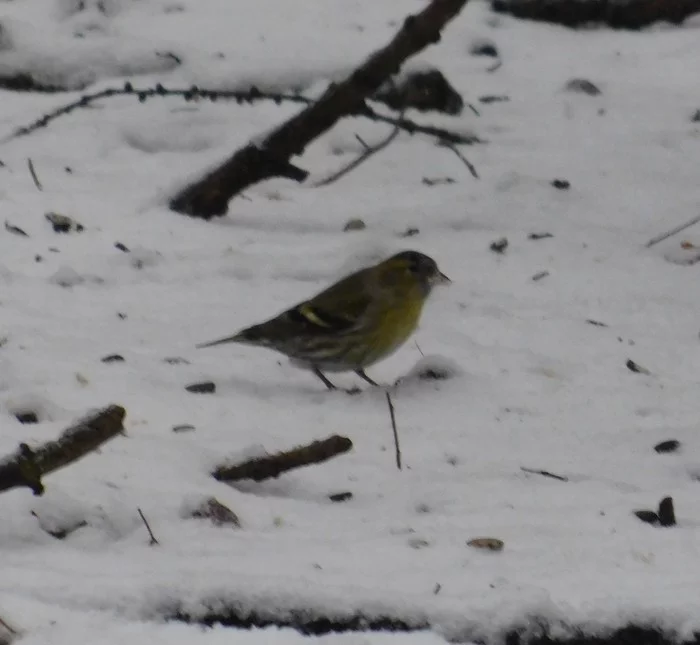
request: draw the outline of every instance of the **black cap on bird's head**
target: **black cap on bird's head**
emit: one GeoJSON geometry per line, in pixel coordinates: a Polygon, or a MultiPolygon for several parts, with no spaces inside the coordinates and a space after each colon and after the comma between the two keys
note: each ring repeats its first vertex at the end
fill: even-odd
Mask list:
{"type": "Polygon", "coordinates": [[[439,284],[446,284],[452,282],[449,278],[439,270],[438,266],[434,259],[422,253],[412,250],[408,250],[399,253],[389,258],[386,262],[403,267],[429,288],[439,284]]]}

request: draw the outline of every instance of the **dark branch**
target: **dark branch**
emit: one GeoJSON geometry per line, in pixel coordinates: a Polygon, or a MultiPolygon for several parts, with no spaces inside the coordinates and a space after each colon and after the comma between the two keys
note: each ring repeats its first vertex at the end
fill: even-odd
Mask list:
{"type": "Polygon", "coordinates": [[[379,89],[388,79],[397,73],[406,59],[439,40],[441,29],[461,11],[467,0],[433,0],[421,12],[406,19],[402,27],[390,43],[373,54],[348,77],[341,82],[330,86],[320,99],[275,129],[259,143],[251,143],[236,152],[217,168],[200,180],[185,188],[170,201],[170,208],[177,212],[206,219],[227,214],[229,200],[253,184],[281,175],[275,168],[285,168],[293,156],[301,155],[308,144],[335,125],[342,117],[361,113],[366,99],[379,89]]]}
{"type": "Polygon", "coordinates": [[[34,449],[23,443],[19,447],[16,453],[0,460],[0,492],[18,487],[30,487],[36,496],[43,494],[44,488],[41,480],[43,476],[66,466],[98,448],[104,443],[123,431],[123,420],[126,412],[121,406],[113,405],[85,417],[66,429],[56,441],[48,442],[34,449]]]}
{"type": "Polygon", "coordinates": [[[216,479],[220,481],[232,482],[247,479],[258,481],[278,477],[283,473],[289,470],[316,463],[321,463],[352,449],[352,441],[345,437],[335,435],[321,441],[316,441],[308,445],[298,447],[288,451],[256,458],[234,465],[225,464],[216,468],[212,475],[216,479]]]}

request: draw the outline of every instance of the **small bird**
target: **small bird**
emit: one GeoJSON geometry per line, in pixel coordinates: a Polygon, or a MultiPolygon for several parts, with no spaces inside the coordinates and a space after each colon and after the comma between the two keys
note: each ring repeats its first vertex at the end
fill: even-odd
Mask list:
{"type": "Polygon", "coordinates": [[[244,329],[232,336],[197,345],[197,349],[229,343],[238,343],[269,348],[289,357],[295,365],[310,370],[331,390],[337,388],[323,373],[351,371],[373,386],[379,385],[365,373],[365,368],[388,357],[404,344],[417,327],[424,304],[435,285],[450,283],[449,278],[439,270],[434,259],[417,251],[410,250],[401,252],[377,264],[352,273],[310,299],[302,302],[266,321],[244,329]]]}

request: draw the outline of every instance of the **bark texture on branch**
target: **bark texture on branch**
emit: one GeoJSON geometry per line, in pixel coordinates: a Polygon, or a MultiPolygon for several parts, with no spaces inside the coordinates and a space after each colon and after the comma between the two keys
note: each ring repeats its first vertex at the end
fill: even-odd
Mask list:
{"type": "Polygon", "coordinates": [[[231,465],[225,464],[218,467],[212,474],[214,478],[220,481],[232,482],[247,479],[258,481],[277,477],[289,470],[317,463],[321,463],[351,450],[353,445],[351,439],[338,435],[334,435],[328,438],[287,451],[255,458],[239,464],[231,465]]]}
{"type": "Polygon", "coordinates": [[[44,487],[41,480],[43,476],[66,466],[100,447],[104,443],[123,431],[124,408],[117,405],[111,405],[79,420],[73,425],[67,428],[56,441],[48,442],[33,449],[23,442],[15,453],[0,460],[0,492],[19,487],[29,487],[36,496],[44,493],[44,487]]]}
{"type": "Polygon", "coordinates": [[[226,215],[230,199],[251,185],[273,177],[285,177],[303,182],[308,173],[290,164],[291,157],[302,154],[308,144],[335,125],[342,117],[362,112],[365,99],[374,93],[391,77],[396,74],[407,59],[431,44],[439,42],[442,28],[459,13],[468,0],[432,0],[423,11],[406,19],[402,27],[390,43],[373,54],[346,79],[330,87],[317,101],[275,129],[259,143],[251,143],[236,152],[220,166],[198,181],[185,188],[171,200],[170,207],[173,211],[205,219],[226,215]]]}

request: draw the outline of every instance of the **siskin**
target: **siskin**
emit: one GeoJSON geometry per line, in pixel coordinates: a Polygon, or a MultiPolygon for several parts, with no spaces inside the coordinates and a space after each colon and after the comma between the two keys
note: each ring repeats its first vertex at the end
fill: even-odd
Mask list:
{"type": "Polygon", "coordinates": [[[271,319],[244,329],[232,336],[197,345],[197,349],[228,343],[238,343],[269,348],[288,356],[297,366],[309,369],[330,389],[336,388],[323,372],[352,371],[372,385],[378,385],[365,372],[365,368],[388,357],[404,344],[417,327],[424,304],[434,285],[450,282],[431,257],[416,251],[403,251],[377,264],[352,273],[310,299],[300,303],[271,319]]]}

